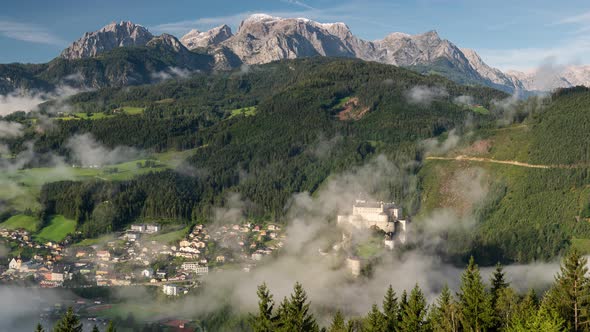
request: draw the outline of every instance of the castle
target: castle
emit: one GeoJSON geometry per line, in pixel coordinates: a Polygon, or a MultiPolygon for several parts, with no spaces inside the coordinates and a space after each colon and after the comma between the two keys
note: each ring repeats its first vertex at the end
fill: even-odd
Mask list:
{"type": "Polygon", "coordinates": [[[384,231],[387,235],[385,242],[386,246],[393,247],[393,240],[394,234],[401,243],[405,243],[405,237],[408,220],[402,219],[402,209],[394,203],[374,202],[369,202],[365,200],[356,200],[353,206],[352,214],[348,215],[338,215],[337,220],[337,225],[360,230],[375,227],[384,231]]]}

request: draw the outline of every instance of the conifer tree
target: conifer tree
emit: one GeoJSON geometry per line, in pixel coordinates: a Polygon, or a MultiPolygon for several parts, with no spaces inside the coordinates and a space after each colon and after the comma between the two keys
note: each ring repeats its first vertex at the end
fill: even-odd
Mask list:
{"type": "Polygon", "coordinates": [[[574,332],[586,330],[589,326],[588,308],[590,304],[590,300],[589,283],[587,275],[587,259],[582,256],[575,249],[571,253],[566,256],[562,264],[554,285],[547,295],[547,304],[550,309],[558,313],[566,322],[567,327],[574,332]]]}
{"type": "Polygon", "coordinates": [[[385,296],[383,303],[383,313],[385,321],[385,326],[387,331],[396,331],[398,326],[399,314],[399,306],[397,298],[394,290],[390,284],[385,296]]]}
{"type": "Polygon", "coordinates": [[[116,330],[112,321],[110,321],[107,327],[107,328],[106,332],[116,332],[116,330]]]}
{"type": "Polygon", "coordinates": [[[280,331],[298,332],[296,331],[305,332],[310,332],[319,331],[319,328],[313,316],[309,311],[310,305],[307,300],[307,296],[301,284],[297,282],[294,287],[294,290],[288,301],[284,302],[284,309],[279,309],[283,311],[280,318],[280,331]]]}
{"type": "Polygon", "coordinates": [[[35,329],[35,332],[43,332],[45,331],[43,327],[40,323],[38,323],[35,329]]]}
{"type": "Polygon", "coordinates": [[[94,325],[92,331],[93,332],[100,332],[97,325],[94,325]]]}
{"type": "Polygon", "coordinates": [[[520,319],[514,320],[510,325],[506,327],[505,331],[510,332],[541,331],[546,332],[560,332],[565,331],[564,326],[565,321],[560,316],[557,312],[549,307],[546,302],[537,310],[536,310],[531,314],[527,316],[521,316],[520,319]]]}
{"type": "Polygon", "coordinates": [[[83,332],[83,326],[80,321],[78,317],[74,313],[72,307],[69,307],[67,311],[57,323],[53,331],[54,332],[83,332]]]}
{"type": "Polygon", "coordinates": [[[375,304],[373,304],[372,308],[367,317],[366,316],[363,332],[383,332],[387,331],[386,328],[386,323],[384,315],[379,310],[378,306],[375,304]]]}
{"type": "Polygon", "coordinates": [[[401,325],[400,326],[402,331],[422,331],[426,325],[427,308],[426,300],[420,288],[417,284],[412,290],[406,304],[405,304],[403,309],[401,325]]]}
{"type": "Polygon", "coordinates": [[[405,290],[403,290],[400,300],[399,307],[398,322],[399,322],[398,326],[400,326],[401,323],[403,318],[404,310],[407,305],[408,301],[407,296],[407,291],[405,290]]]}
{"type": "Polygon", "coordinates": [[[448,286],[446,285],[442,290],[441,294],[432,308],[430,312],[430,321],[431,327],[434,332],[455,332],[459,330],[460,324],[458,308],[448,286]]]}
{"type": "Polygon", "coordinates": [[[273,297],[267,287],[265,283],[264,283],[258,287],[257,294],[259,299],[258,304],[259,309],[257,315],[252,315],[250,319],[250,323],[251,327],[254,332],[268,332],[273,331],[274,327],[274,319],[273,314],[274,302],[273,297]]]}
{"type": "Polygon", "coordinates": [[[331,332],[346,332],[347,330],[347,326],[342,313],[339,309],[335,315],[328,331],[331,332]]]}
{"type": "Polygon", "coordinates": [[[505,274],[503,270],[503,266],[499,263],[498,263],[492,276],[491,281],[491,296],[492,306],[495,306],[497,299],[499,295],[499,291],[509,286],[505,279],[505,274]]]}
{"type": "Polygon", "coordinates": [[[494,327],[501,330],[505,329],[521,312],[520,310],[519,299],[515,291],[510,287],[504,287],[497,290],[497,297],[494,309],[495,315],[494,327]]]}
{"type": "Polygon", "coordinates": [[[461,278],[461,286],[458,296],[461,309],[462,323],[465,330],[477,332],[485,330],[493,325],[493,312],[490,295],[486,292],[484,284],[482,280],[478,266],[475,263],[473,257],[470,258],[469,264],[461,278]]]}

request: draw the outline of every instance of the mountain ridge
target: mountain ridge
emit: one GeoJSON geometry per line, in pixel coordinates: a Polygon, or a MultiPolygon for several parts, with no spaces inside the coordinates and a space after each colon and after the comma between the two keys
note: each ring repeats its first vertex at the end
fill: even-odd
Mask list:
{"type": "MultiPolygon", "coordinates": [[[[525,96],[534,93],[579,85],[590,85],[590,66],[566,67],[563,72],[550,71],[549,77],[546,69],[540,68],[536,73],[526,73],[511,71],[503,72],[486,64],[475,50],[459,47],[447,39],[441,38],[436,29],[414,35],[398,32],[389,33],[383,39],[370,41],[357,37],[344,22],[321,23],[305,18],[284,18],[261,14],[254,14],[242,21],[234,34],[230,27],[224,24],[206,31],[192,30],[180,38],[168,34],[154,35],[145,27],[128,21],[114,22],[94,32],[87,32],[63,51],[57,59],[69,61],[79,61],[98,58],[117,49],[131,47],[166,48],[166,58],[174,59],[172,66],[195,70],[229,70],[244,65],[261,64],[284,59],[320,56],[355,58],[409,68],[426,75],[439,74],[462,84],[483,85],[511,93],[518,93],[525,96]],[[206,69],[194,54],[210,57],[211,62],[206,69]],[[195,60],[201,64],[196,67],[195,60]]],[[[44,87],[31,73],[25,73],[28,81],[17,86],[18,79],[9,75],[0,75],[0,85],[4,85],[1,90],[8,91],[30,85],[44,87]]],[[[150,83],[145,80],[131,80],[137,84],[150,83]]],[[[113,80],[115,82],[131,82],[125,78],[113,80]]],[[[16,72],[23,70],[13,67],[9,71],[16,72]]],[[[93,82],[92,87],[102,86],[93,82]]]]}

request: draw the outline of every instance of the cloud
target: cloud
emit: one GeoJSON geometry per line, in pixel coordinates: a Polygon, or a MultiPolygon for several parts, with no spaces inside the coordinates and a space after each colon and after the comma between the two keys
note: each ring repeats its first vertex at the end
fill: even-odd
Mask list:
{"type": "MultiPolygon", "coordinates": [[[[244,11],[233,15],[204,17],[191,20],[184,20],[176,22],[164,23],[150,27],[150,30],[158,32],[165,32],[173,34],[184,34],[192,29],[197,28],[201,30],[205,30],[215,26],[226,24],[234,27],[238,27],[242,21],[254,14],[261,13],[256,11],[244,11]]],[[[303,17],[324,22],[329,21],[341,21],[346,19],[353,18],[365,21],[360,17],[349,14],[358,7],[349,4],[323,9],[314,8],[301,1],[291,1],[287,0],[286,2],[302,7],[302,10],[296,11],[266,11],[265,13],[271,16],[290,18],[303,17]]],[[[372,20],[367,19],[368,23],[372,20]]]]}
{"type": "Polygon", "coordinates": [[[0,95],[0,116],[5,115],[19,111],[23,111],[28,112],[37,110],[40,104],[50,100],[55,100],[57,103],[53,110],[56,110],[65,106],[64,99],[80,92],[87,91],[83,89],[79,89],[66,85],[60,85],[50,92],[46,92],[33,90],[28,90],[18,89],[5,95],[0,95]]]}
{"type": "Polygon", "coordinates": [[[509,49],[482,49],[478,50],[483,59],[489,64],[504,71],[513,70],[528,71],[543,65],[547,58],[554,58],[556,63],[562,65],[571,64],[575,64],[588,59],[587,55],[590,53],[590,35],[587,34],[590,30],[590,12],[583,13],[564,17],[548,24],[544,27],[554,29],[558,27],[562,29],[571,29],[563,34],[564,38],[545,47],[520,47],[509,49]]]}
{"type": "Polygon", "coordinates": [[[461,139],[461,136],[457,134],[456,129],[452,129],[448,134],[446,138],[441,141],[437,138],[433,138],[427,139],[421,142],[421,145],[424,150],[426,155],[439,155],[444,154],[457,146],[461,139]]]}
{"type": "Polygon", "coordinates": [[[409,103],[427,106],[437,99],[443,98],[448,96],[448,92],[444,88],[433,86],[435,87],[421,86],[415,86],[406,92],[406,97],[409,103]]]}
{"type": "Polygon", "coordinates": [[[43,27],[33,24],[17,22],[5,20],[0,20],[0,35],[9,38],[22,41],[34,43],[54,45],[62,46],[68,43],[62,39],[43,27]]]}
{"type": "Polygon", "coordinates": [[[462,96],[455,97],[453,100],[454,103],[458,105],[467,105],[467,106],[475,104],[474,103],[474,99],[472,96],[466,95],[460,95],[462,96]]]}
{"type": "Polygon", "coordinates": [[[100,143],[90,134],[83,134],[81,135],[75,135],[67,141],[66,146],[71,152],[71,159],[78,164],[84,167],[100,167],[106,165],[118,163],[136,158],[140,153],[135,149],[130,147],[120,146],[113,149],[110,149],[104,146],[100,143]]]}
{"type": "Polygon", "coordinates": [[[309,5],[308,5],[302,1],[296,0],[281,0],[281,2],[282,2],[294,5],[305,8],[305,9],[314,10],[315,10],[315,8],[309,5]]]}
{"type": "Polygon", "coordinates": [[[0,119],[0,138],[14,138],[19,137],[23,135],[23,125],[19,123],[15,122],[1,121],[0,119]]]}
{"type": "Polygon", "coordinates": [[[188,78],[192,74],[199,71],[192,71],[185,68],[175,67],[170,67],[165,70],[153,73],[150,75],[153,80],[157,82],[167,80],[174,78],[183,79],[188,78]]]}

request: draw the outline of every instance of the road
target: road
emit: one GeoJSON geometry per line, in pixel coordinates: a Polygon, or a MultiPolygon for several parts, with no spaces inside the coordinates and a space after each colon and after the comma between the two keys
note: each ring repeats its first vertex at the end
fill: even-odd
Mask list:
{"type": "Polygon", "coordinates": [[[466,161],[483,162],[501,164],[511,165],[521,167],[543,169],[562,169],[585,168],[590,167],[590,165],[586,164],[562,165],[553,165],[533,164],[510,160],[498,160],[490,158],[474,157],[462,155],[454,157],[442,157],[430,156],[425,158],[428,160],[449,160],[466,161]]]}

